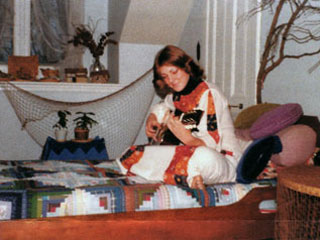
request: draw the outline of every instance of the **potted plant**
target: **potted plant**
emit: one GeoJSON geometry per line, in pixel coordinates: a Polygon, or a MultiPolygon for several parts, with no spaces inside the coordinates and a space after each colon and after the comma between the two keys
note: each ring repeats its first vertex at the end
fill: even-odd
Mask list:
{"type": "Polygon", "coordinates": [[[59,110],[57,113],[59,119],[58,122],[53,125],[53,127],[55,130],[55,136],[57,141],[62,141],[62,142],[66,140],[67,133],[68,129],[67,126],[68,118],[67,120],[67,115],[71,115],[71,113],[69,111],[65,110],[59,110]]]}
{"type": "Polygon", "coordinates": [[[88,140],[89,136],[89,130],[94,124],[98,124],[99,123],[88,115],[94,116],[95,114],[92,112],[76,112],[76,114],[80,114],[81,115],[73,120],[75,122],[76,126],[74,130],[75,138],[75,140],[88,140]]]}
{"type": "Polygon", "coordinates": [[[90,66],[90,75],[93,71],[94,73],[99,72],[105,70],[104,66],[100,63],[100,58],[104,53],[105,48],[108,44],[112,44],[116,45],[119,43],[109,37],[115,33],[111,31],[100,34],[100,35],[99,41],[95,41],[94,37],[94,33],[96,29],[98,23],[96,23],[96,26],[86,25],[82,25],[84,24],[78,25],[75,29],[75,34],[72,39],[67,42],[71,43],[76,47],[80,45],[88,48],[94,59],[92,66],[90,66]]]}

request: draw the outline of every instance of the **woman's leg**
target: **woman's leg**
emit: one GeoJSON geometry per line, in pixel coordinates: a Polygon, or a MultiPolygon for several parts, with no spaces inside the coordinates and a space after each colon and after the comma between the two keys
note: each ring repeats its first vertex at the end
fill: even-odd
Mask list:
{"type": "Polygon", "coordinates": [[[187,180],[190,187],[201,186],[200,182],[202,177],[203,184],[209,184],[226,182],[230,182],[235,180],[236,166],[230,158],[232,157],[224,155],[214,150],[207,147],[198,147],[195,151],[188,163],[188,176],[187,180]]]}
{"type": "Polygon", "coordinates": [[[198,176],[194,176],[192,179],[192,183],[190,187],[196,189],[206,190],[205,189],[205,187],[203,179],[201,175],[196,175],[198,176]]]}

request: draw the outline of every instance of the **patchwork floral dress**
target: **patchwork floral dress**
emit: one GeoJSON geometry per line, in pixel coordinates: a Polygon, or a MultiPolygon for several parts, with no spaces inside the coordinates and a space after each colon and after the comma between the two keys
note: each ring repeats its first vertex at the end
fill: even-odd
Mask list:
{"type": "Polygon", "coordinates": [[[176,116],[200,109],[203,113],[199,121],[192,129],[192,135],[202,140],[207,145],[197,147],[180,144],[178,145],[137,145],[129,147],[120,158],[116,159],[123,173],[128,175],[132,174],[137,175],[151,181],[162,181],[169,184],[191,185],[194,176],[201,175],[205,184],[234,181],[236,175],[235,171],[237,163],[241,155],[241,151],[237,140],[235,136],[233,124],[226,99],[217,87],[202,80],[195,80],[190,78],[187,85],[183,91],[167,95],[163,102],[159,103],[152,107],[151,112],[157,116],[159,123],[161,123],[164,113],[163,109],[170,109],[176,116]]]}

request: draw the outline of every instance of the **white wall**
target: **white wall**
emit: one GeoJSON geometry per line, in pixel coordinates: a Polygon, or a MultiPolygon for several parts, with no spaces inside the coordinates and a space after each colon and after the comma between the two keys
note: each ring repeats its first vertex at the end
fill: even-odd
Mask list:
{"type": "Polygon", "coordinates": [[[135,80],[152,68],[155,56],[160,49],[163,48],[163,45],[139,44],[129,43],[119,43],[119,82],[122,84],[128,84],[135,80]]]}
{"type": "Polygon", "coordinates": [[[188,19],[185,25],[184,30],[180,38],[178,45],[184,50],[192,57],[196,60],[197,53],[196,48],[199,41],[201,47],[200,60],[200,64],[204,69],[205,65],[205,61],[206,33],[206,15],[207,9],[205,8],[209,5],[206,4],[207,0],[197,0],[193,1],[193,5],[188,19]]]}
{"type": "MultiPolygon", "coordinates": [[[[127,85],[141,76],[151,69],[153,65],[155,54],[164,46],[160,45],[140,44],[125,43],[121,43],[119,47],[119,82],[122,84],[127,85]]],[[[136,139],[135,144],[147,144],[147,139],[145,133],[145,121],[136,139]]],[[[153,103],[159,102],[161,98],[155,96],[153,103]]]]}
{"type": "MultiPolygon", "coordinates": [[[[284,103],[297,103],[301,104],[305,114],[320,116],[320,109],[317,104],[320,100],[320,96],[319,92],[320,86],[319,76],[320,72],[320,68],[317,68],[313,73],[309,74],[307,70],[319,60],[319,56],[315,56],[313,57],[307,57],[296,60],[297,59],[289,60],[287,59],[283,61],[281,65],[275,69],[267,76],[262,93],[262,98],[263,102],[286,104],[284,103]]],[[[268,32],[271,19],[271,15],[264,11],[262,19],[262,25],[261,46],[264,46],[265,39],[268,32]]],[[[306,45],[301,45],[300,47],[289,45],[287,50],[294,54],[310,48],[306,45]]],[[[319,48],[319,42],[315,46],[319,48]]]]}
{"type": "Polygon", "coordinates": [[[1,124],[0,131],[0,160],[10,160],[33,159],[39,159],[41,155],[41,147],[32,140],[27,132],[21,129],[21,124],[3,92],[1,90],[0,95],[0,99],[1,103],[0,114],[1,118],[0,123],[1,124]]]}

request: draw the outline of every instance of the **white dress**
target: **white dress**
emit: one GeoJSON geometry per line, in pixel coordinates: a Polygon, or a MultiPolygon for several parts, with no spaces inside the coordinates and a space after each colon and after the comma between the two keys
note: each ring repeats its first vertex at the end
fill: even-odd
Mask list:
{"type": "Polygon", "coordinates": [[[148,180],[155,181],[163,181],[169,184],[191,185],[194,176],[201,175],[205,184],[209,184],[234,181],[236,176],[236,167],[242,153],[234,132],[234,128],[228,106],[228,102],[221,92],[215,86],[201,80],[195,83],[188,84],[185,90],[180,93],[176,93],[167,95],[164,101],[152,107],[151,112],[156,115],[160,124],[163,118],[165,109],[169,109],[176,113],[184,113],[193,110],[202,110],[203,114],[196,128],[196,131],[192,131],[193,136],[202,140],[207,146],[194,147],[183,145],[142,145],[132,146],[127,149],[122,156],[116,159],[120,167],[123,174],[132,174],[140,176],[148,180]]]}

